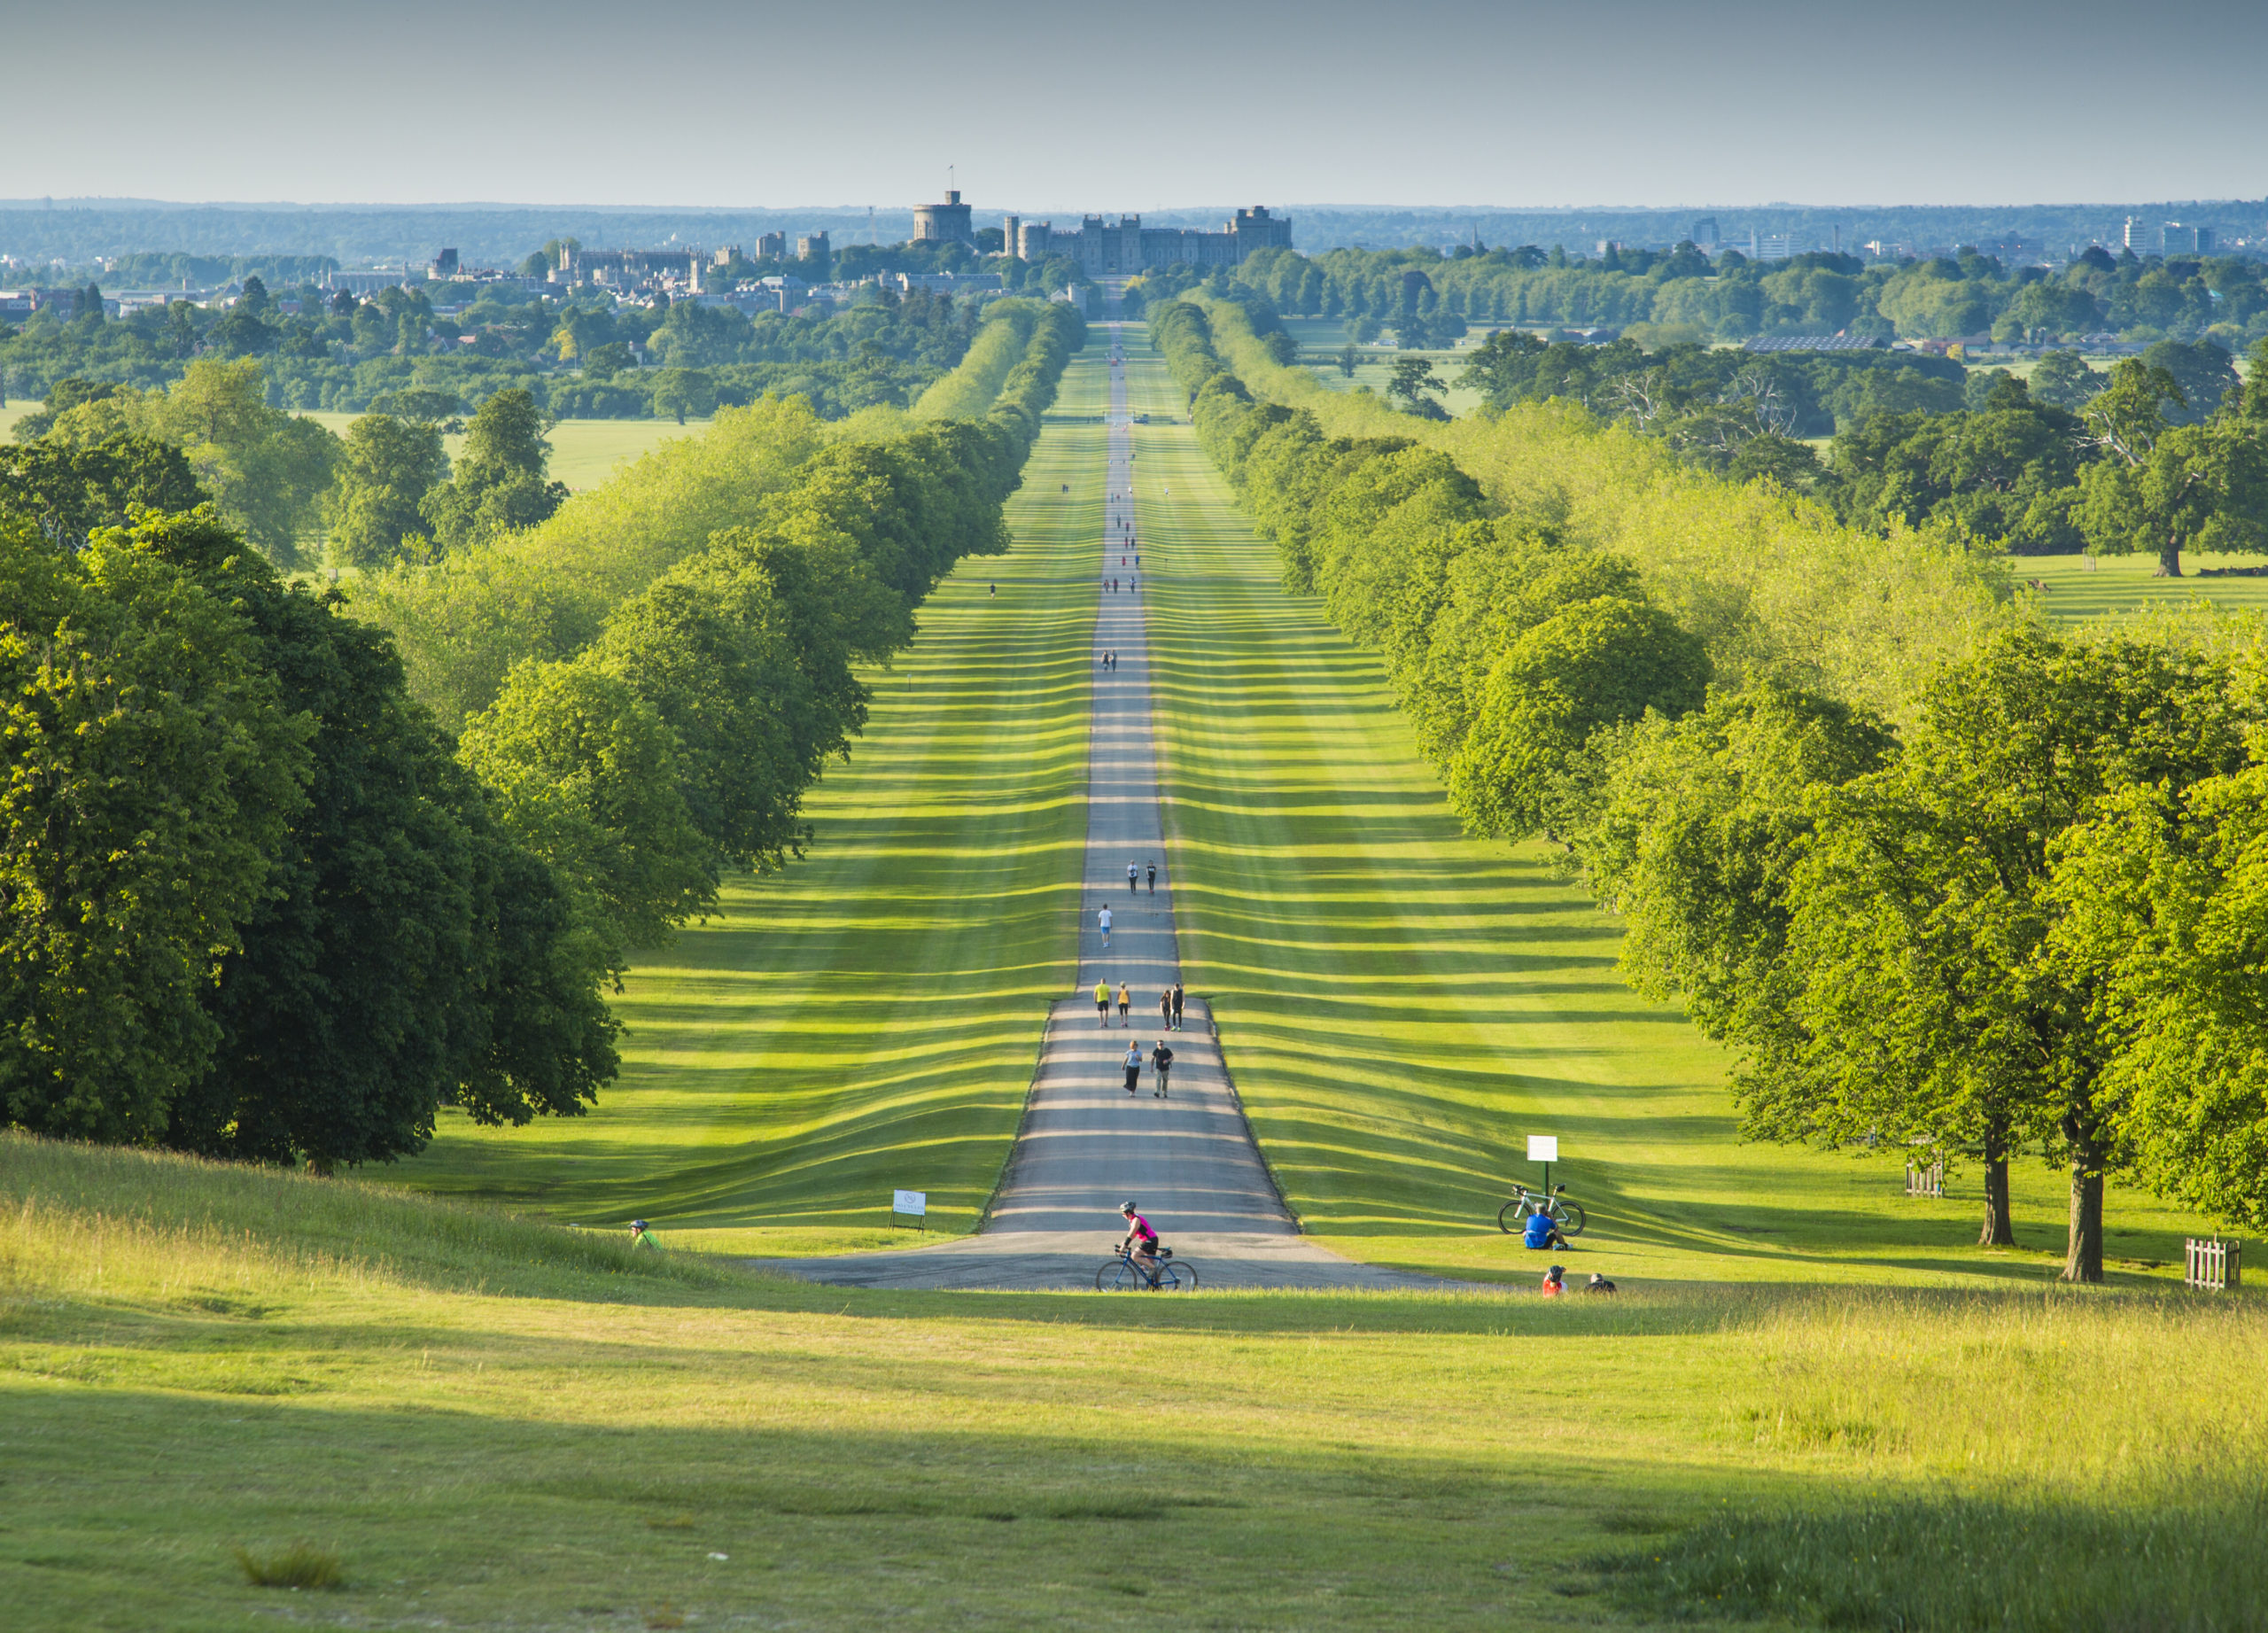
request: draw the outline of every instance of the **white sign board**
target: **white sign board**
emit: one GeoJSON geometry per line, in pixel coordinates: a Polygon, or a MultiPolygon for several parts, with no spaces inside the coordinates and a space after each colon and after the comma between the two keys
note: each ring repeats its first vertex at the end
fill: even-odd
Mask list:
{"type": "Polygon", "coordinates": [[[1528,1161],[1541,1163],[1554,1162],[1559,1160],[1557,1136],[1545,1136],[1529,1135],[1526,1143],[1528,1161]]]}
{"type": "Polygon", "coordinates": [[[892,1213],[926,1217],[926,1194],[918,1191],[895,1190],[893,1194],[892,1213]]]}

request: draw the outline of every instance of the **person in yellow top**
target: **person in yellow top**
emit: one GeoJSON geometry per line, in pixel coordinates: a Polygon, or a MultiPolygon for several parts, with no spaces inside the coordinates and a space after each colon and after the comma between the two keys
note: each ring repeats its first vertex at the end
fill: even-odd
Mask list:
{"type": "Polygon", "coordinates": [[[1130,1026],[1130,1015],[1131,998],[1130,990],[1128,984],[1122,982],[1118,991],[1117,1004],[1122,1026],[1130,1026]]]}
{"type": "Polygon", "coordinates": [[[1112,999],[1107,981],[1099,980],[1094,994],[1098,1010],[1099,1025],[1107,1028],[1108,1009],[1112,999]]]}

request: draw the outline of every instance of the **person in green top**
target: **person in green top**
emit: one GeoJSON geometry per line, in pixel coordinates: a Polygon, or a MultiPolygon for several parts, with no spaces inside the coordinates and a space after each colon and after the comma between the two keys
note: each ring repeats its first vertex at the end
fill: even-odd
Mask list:
{"type": "Polygon", "coordinates": [[[1099,980],[1094,994],[1098,1010],[1099,1024],[1107,1028],[1108,1009],[1111,999],[1111,992],[1107,981],[1099,980]]]}
{"type": "Polygon", "coordinates": [[[658,1240],[651,1233],[647,1222],[640,1218],[630,1221],[631,1242],[632,1249],[649,1248],[658,1251],[658,1240]]]}

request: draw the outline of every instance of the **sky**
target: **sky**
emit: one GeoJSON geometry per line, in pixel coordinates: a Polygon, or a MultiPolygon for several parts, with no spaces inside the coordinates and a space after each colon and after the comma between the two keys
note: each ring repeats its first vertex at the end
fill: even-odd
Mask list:
{"type": "Polygon", "coordinates": [[[675,0],[643,6],[616,0],[392,0],[374,8],[227,0],[184,12],[175,0],[106,0],[96,27],[78,7],[30,5],[7,23],[12,140],[0,164],[0,196],[302,203],[512,202],[781,207],[912,204],[942,195],[950,167],[980,211],[1160,210],[1213,202],[1525,206],[2016,203],[2268,197],[2268,4],[2259,0],[1907,0],[1861,5],[1841,0],[1623,0],[1544,6],[1520,0],[1411,0],[1354,7],[1339,0],[1006,4],[976,0],[675,0]]]}

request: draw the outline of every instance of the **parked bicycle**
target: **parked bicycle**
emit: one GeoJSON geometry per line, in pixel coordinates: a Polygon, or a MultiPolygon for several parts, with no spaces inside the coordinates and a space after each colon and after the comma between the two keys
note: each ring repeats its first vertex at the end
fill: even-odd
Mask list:
{"type": "Polygon", "coordinates": [[[1564,1197],[1565,1185],[1554,1187],[1549,1194],[1516,1186],[1514,1198],[1504,1203],[1498,1215],[1499,1229],[1508,1233],[1520,1233],[1524,1220],[1531,1215],[1541,1215],[1551,1218],[1562,1235],[1572,1237],[1582,1233],[1588,1220],[1581,1206],[1564,1197]]]}
{"type": "Polygon", "coordinates": [[[1095,1274],[1095,1286],[1099,1291],[1139,1290],[1193,1291],[1198,1287],[1198,1274],[1192,1267],[1174,1258],[1171,1248],[1159,1248],[1155,1271],[1146,1270],[1137,1263],[1130,1250],[1121,1249],[1116,1257],[1102,1265],[1095,1274]]]}

